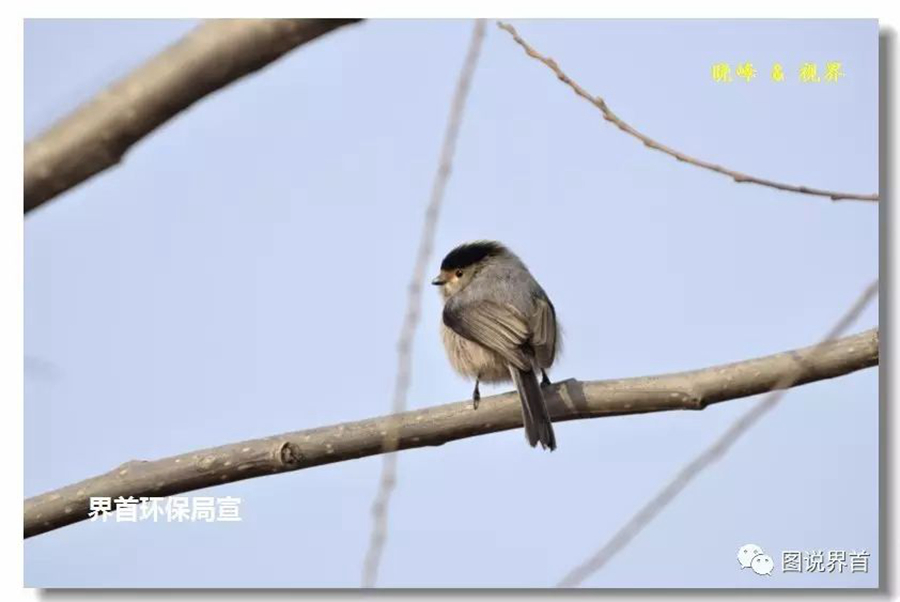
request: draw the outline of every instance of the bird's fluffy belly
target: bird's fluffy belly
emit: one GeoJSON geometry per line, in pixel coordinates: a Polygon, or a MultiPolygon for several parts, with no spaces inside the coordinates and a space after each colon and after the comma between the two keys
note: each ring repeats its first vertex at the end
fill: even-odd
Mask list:
{"type": "Polygon", "coordinates": [[[441,329],[443,343],[450,362],[454,369],[462,375],[472,378],[478,378],[484,382],[509,382],[511,378],[507,364],[499,354],[476,343],[462,337],[442,324],[441,329]]]}

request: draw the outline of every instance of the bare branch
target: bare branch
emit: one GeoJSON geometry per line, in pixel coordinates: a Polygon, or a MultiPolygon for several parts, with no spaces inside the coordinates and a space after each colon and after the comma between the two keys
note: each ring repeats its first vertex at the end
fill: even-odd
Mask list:
{"type": "MultiPolygon", "coordinates": [[[[715,441],[681,469],[671,480],[594,554],[587,560],[573,569],[558,583],[556,587],[573,587],[579,585],[587,578],[601,568],[620,551],[645,527],[704,469],[723,457],[735,442],[764,415],[776,406],[789,388],[798,382],[799,372],[786,371],[775,383],[771,392],[741,416],[715,441]]],[[[817,362],[822,355],[833,352],[830,341],[841,334],[856,320],[863,310],[874,298],[878,291],[878,280],[868,286],[854,303],[825,336],[822,342],[809,349],[808,353],[790,358],[799,368],[817,362]]],[[[853,346],[846,351],[856,351],[853,346]]],[[[874,343],[877,348],[877,335],[874,343]]]]}
{"type": "Polygon", "coordinates": [[[262,68],[294,48],[357,19],[254,19],[250,20],[217,20],[204,23],[179,41],[100,94],[25,146],[24,173],[24,209],[26,213],[61,193],[119,162],[130,147],[159,126],[205,96],[250,73],[262,68]]]}
{"type": "MultiPolygon", "coordinates": [[[[399,424],[397,449],[437,446],[452,441],[522,427],[520,407],[515,392],[483,398],[475,411],[470,400],[336,425],[288,433],[200,450],[154,461],[130,461],[109,472],[26,500],[24,506],[24,536],[30,537],[87,519],[90,497],[168,496],[226,483],[385,453],[384,439],[390,426],[399,424]]],[[[563,381],[544,389],[550,413],[555,423],[570,420],[683,409],[700,410],[712,404],[767,392],[789,380],[793,386],[840,376],[879,364],[878,331],[874,329],[816,346],[694,371],[608,381],[563,381]]]]}
{"type": "MultiPolygon", "coordinates": [[[[483,19],[475,19],[468,49],[457,83],[447,123],[438,166],[425,214],[415,266],[408,289],[407,307],[398,343],[398,362],[392,406],[394,415],[405,410],[410,380],[413,340],[420,315],[421,297],[427,266],[433,250],[433,242],[440,209],[451,170],[466,101],[485,35],[485,23],[483,19]]],[[[374,587],[387,535],[387,514],[391,495],[396,483],[397,459],[395,454],[387,453],[384,458],[378,491],[372,507],[373,525],[370,541],[363,565],[362,580],[363,587],[374,587]]],[[[384,452],[397,450],[399,422],[390,425],[384,438],[384,452]]]]}
{"type": "Polygon", "coordinates": [[[825,190],[781,183],[760,178],[726,168],[716,164],[692,157],[656,141],[637,130],[622,120],[611,111],[602,97],[592,95],[564,73],[554,60],[539,53],[522,38],[513,26],[499,21],[497,26],[508,32],[529,56],[541,62],[553,71],[559,80],[566,84],[579,96],[591,103],[601,111],[605,120],[610,122],[626,133],[636,138],[648,147],[662,152],[684,162],[731,177],[737,183],[752,183],[786,191],[826,197],[834,201],[847,200],[878,202],[879,194],[860,194],[825,190]]]}

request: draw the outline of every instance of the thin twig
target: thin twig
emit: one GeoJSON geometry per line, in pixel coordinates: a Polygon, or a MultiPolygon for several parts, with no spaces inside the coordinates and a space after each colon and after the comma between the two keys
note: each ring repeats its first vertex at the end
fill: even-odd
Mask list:
{"type": "Polygon", "coordinates": [[[119,162],[130,147],[161,125],[202,98],[246,75],[262,68],[294,48],[359,19],[225,19],[203,23],[174,44],[98,95],[25,146],[24,171],[24,212],[29,212],[54,197],[119,162]]]}
{"type": "Polygon", "coordinates": [[[626,133],[636,138],[648,147],[662,152],[684,162],[728,176],[738,183],[752,183],[786,191],[826,197],[834,201],[847,200],[878,202],[879,194],[860,194],[825,190],[802,186],[786,184],[760,178],[726,168],[716,164],[692,157],[656,141],[637,130],[622,120],[611,111],[602,97],[592,95],[562,71],[554,60],[539,53],[523,39],[512,25],[498,21],[498,26],[509,33],[513,38],[525,51],[527,55],[541,62],[553,71],[559,79],[567,85],[579,96],[591,103],[601,111],[605,120],[610,122],[626,133]]]}
{"type": "MultiPolygon", "coordinates": [[[[432,254],[434,237],[440,209],[451,170],[465,105],[485,34],[485,20],[477,19],[474,23],[468,49],[458,80],[447,123],[439,162],[424,219],[416,262],[408,289],[407,308],[398,343],[398,365],[394,388],[392,409],[396,415],[405,410],[410,381],[413,339],[420,315],[422,289],[429,261],[432,254]]],[[[378,491],[372,507],[373,524],[368,550],[363,564],[362,587],[375,587],[387,533],[388,507],[392,492],[396,484],[397,458],[395,453],[385,453],[378,491]]],[[[384,452],[391,452],[397,449],[400,424],[395,422],[387,430],[384,440],[384,452]]]]}
{"type": "MultiPolygon", "coordinates": [[[[155,461],[129,461],[104,474],[27,499],[24,505],[24,530],[26,538],[88,519],[90,497],[163,497],[237,481],[361,458],[385,453],[384,440],[389,428],[398,428],[397,450],[443,445],[448,442],[522,427],[520,406],[515,392],[483,397],[476,411],[469,400],[386,416],[260,438],[191,452],[155,461]]],[[[606,381],[565,380],[544,389],[548,407],[554,422],[675,410],[702,410],[709,405],[768,392],[789,377],[794,386],[834,378],[879,364],[878,331],[871,330],[818,346],[686,372],[606,381]]]]}
{"type": "MultiPolygon", "coordinates": [[[[575,587],[604,566],[619,552],[646,526],[704,469],[723,457],[735,442],[761,418],[778,404],[789,388],[796,384],[797,373],[787,372],[778,379],[770,393],[739,418],[711,445],[683,467],[672,479],[591,557],[571,571],[558,583],[556,587],[575,587]]],[[[831,329],[819,344],[811,348],[808,354],[791,358],[799,367],[815,363],[821,355],[829,351],[831,342],[853,323],[878,292],[878,280],[868,286],[850,308],[831,329]]]]}

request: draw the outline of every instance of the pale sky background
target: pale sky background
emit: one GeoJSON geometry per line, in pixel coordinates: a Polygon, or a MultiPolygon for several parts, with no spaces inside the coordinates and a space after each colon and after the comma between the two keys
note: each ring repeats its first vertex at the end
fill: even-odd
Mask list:
{"type": "MultiPolygon", "coordinates": [[[[470,33],[470,21],[377,21],[339,30],[193,106],[134,147],[123,163],[32,213],[25,221],[25,490],[28,497],[101,473],[129,459],[154,459],[209,446],[387,413],[396,363],[395,343],[450,100],[470,33]]],[[[704,367],[812,344],[828,329],[878,272],[878,206],[808,197],[735,182],[652,151],[613,127],[491,24],[473,86],[431,263],[460,241],[483,237],[503,240],[524,259],[553,299],[565,329],[565,353],[550,375],[556,380],[629,377],[704,367]]],[[[585,21],[515,21],[521,34],[637,129],[686,152],[763,178],[863,193],[878,192],[877,33],[876,21],[585,21]],[[795,75],[801,62],[841,61],[846,76],[836,84],[801,85],[795,75]],[[758,79],[717,86],[709,75],[713,62],[756,64],[758,79]],[[788,80],[778,85],[767,78],[772,63],[783,63],[788,80]]],[[[392,587],[547,587],[595,551],[664,483],[760,398],[722,403],[701,412],[674,412],[557,424],[558,451],[531,450],[518,430],[402,453],[379,586],[392,587]],[[543,529],[528,528],[536,514],[546,517],[543,529]]],[[[584,584],[591,587],[874,587],[878,576],[878,372],[872,369],[794,390],[722,460],[704,473],[617,557],[584,584]],[[781,574],[782,550],[869,550],[869,574],[781,574]],[[745,543],[757,543],[777,561],[772,578],[740,570],[735,553],[745,543]]],[[[357,587],[371,526],[370,509],[383,459],[375,457],[217,487],[192,494],[242,497],[242,523],[80,523],[25,541],[27,586],[357,587]]],[[[25,28],[25,135],[29,138],[183,34],[195,21],[27,21],[25,28]]],[[[414,350],[412,408],[466,399],[472,386],[452,373],[439,342],[440,299],[427,289],[414,350]]],[[[875,304],[853,328],[854,333],[878,324],[875,304]]]]}

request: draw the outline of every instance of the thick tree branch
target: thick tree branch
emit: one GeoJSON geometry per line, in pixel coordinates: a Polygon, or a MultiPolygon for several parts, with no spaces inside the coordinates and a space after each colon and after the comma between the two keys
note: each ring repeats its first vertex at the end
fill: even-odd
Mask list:
{"type": "Polygon", "coordinates": [[[292,49],[356,19],[254,19],[250,20],[219,20],[207,22],[96,97],[25,146],[24,166],[24,209],[26,213],[61,193],[119,162],[130,147],[163,123],[205,96],[270,63],[292,49]]]}
{"type": "Polygon", "coordinates": [[[544,64],[555,74],[558,79],[570,87],[577,95],[591,103],[600,110],[604,118],[624,132],[638,139],[646,146],[669,155],[682,162],[687,163],[731,177],[737,183],[752,183],[780,190],[807,194],[817,196],[827,197],[834,201],[850,200],[876,202],[880,199],[878,194],[862,194],[818,189],[800,185],[787,184],[764,179],[723,167],[719,165],[693,157],[660,143],[635,129],[612,112],[602,97],[592,95],[562,71],[554,59],[542,55],[531,46],[521,37],[513,26],[499,21],[497,26],[508,32],[529,56],[544,64]]]}
{"type": "MultiPolygon", "coordinates": [[[[29,537],[87,519],[90,496],[127,497],[167,496],[225,483],[384,453],[384,440],[388,429],[399,423],[398,449],[441,445],[447,442],[522,427],[521,414],[514,392],[483,398],[475,411],[470,400],[359,421],[289,433],[210,448],[154,461],[130,461],[105,474],[25,500],[24,535],[29,537]]],[[[554,421],[684,409],[700,410],[711,404],[764,393],[791,381],[794,386],[842,375],[879,364],[878,331],[874,329],[859,334],[809,347],[750,360],[686,372],[608,381],[565,381],[547,388],[547,402],[554,421]]]]}

